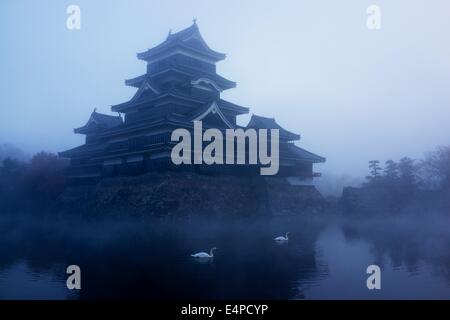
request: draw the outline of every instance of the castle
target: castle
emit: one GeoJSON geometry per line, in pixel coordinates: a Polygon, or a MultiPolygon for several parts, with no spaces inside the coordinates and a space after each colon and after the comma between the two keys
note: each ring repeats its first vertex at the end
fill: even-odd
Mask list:
{"type": "Polygon", "coordinates": [[[325,158],[298,147],[293,142],[300,140],[300,136],[281,127],[274,119],[253,115],[245,127],[239,126],[236,121],[237,116],[249,113],[250,109],[221,99],[221,92],[236,87],[236,83],[216,74],[216,63],[226,58],[225,54],[214,51],[207,45],[200,33],[196,21],[190,27],[176,33],[170,33],[162,43],[142,53],[138,53],[137,57],[147,63],[146,74],[125,81],[126,85],[134,87],[138,90],[129,101],[111,107],[112,111],[120,114],[115,116],[98,113],[94,110],[84,126],[74,129],[75,133],[85,135],[85,144],[58,154],[61,157],[70,159],[69,177],[72,182],[81,183],[94,182],[104,177],[141,174],[150,171],[173,170],[190,170],[201,173],[250,175],[259,174],[259,165],[218,165],[196,164],[180,166],[174,165],[171,160],[171,150],[176,143],[171,140],[171,134],[175,129],[182,128],[192,131],[194,121],[202,121],[203,129],[214,128],[225,131],[227,129],[279,129],[279,170],[277,176],[292,177],[300,184],[311,185],[313,177],[321,175],[313,172],[313,164],[324,162],[325,158]]]}

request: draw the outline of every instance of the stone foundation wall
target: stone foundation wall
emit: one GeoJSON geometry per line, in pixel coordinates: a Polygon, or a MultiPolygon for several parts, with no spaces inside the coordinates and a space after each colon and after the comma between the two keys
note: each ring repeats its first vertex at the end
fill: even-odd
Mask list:
{"type": "Polygon", "coordinates": [[[194,173],[166,172],[164,173],[150,173],[138,176],[117,177],[104,179],[95,185],[89,186],[73,186],[66,189],[58,201],[57,206],[65,211],[77,214],[99,216],[119,216],[123,215],[140,216],[184,216],[195,215],[222,216],[242,216],[296,214],[308,211],[321,209],[325,205],[325,201],[317,190],[312,186],[291,186],[285,178],[221,176],[203,175],[194,173]]]}

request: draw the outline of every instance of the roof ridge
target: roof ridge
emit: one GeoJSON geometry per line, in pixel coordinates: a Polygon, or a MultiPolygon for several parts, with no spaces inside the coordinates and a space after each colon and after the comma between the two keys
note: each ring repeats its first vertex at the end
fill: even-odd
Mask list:
{"type": "MultiPolygon", "coordinates": [[[[169,37],[177,37],[181,34],[186,33],[188,33],[188,31],[195,30],[193,31],[197,30],[197,31],[199,30],[198,26],[195,21],[193,24],[186,28],[182,29],[181,30],[174,33],[170,32],[169,37]]],[[[171,32],[171,29],[170,30],[171,32]]]]}
{"type": "Polygon", "coordinates": [[[186,48],[196,51],[202,54],[205,54],[213,58],[215,62],[225,59],[226,55],[211,49],[203,38],[197,25],[195,21],[192,25],[175,33],[170,30],[168,35],[164,41],[154,47],[150,48],[143,52],[137,54],[138,59],[146,60],[150,54],[158,54],[158,51],[164,50],[181,43],[186,48]],[[200,49],[194,46],[185,41],[188,40],[194,36],[202,43],[203,49],[200,49]]]}
{"type": "Polygon", "coordinates": [[[276,122],[274,117],[266,117],[257,115],[253,113],[252,112],[252,117],[267,119],[272,120],[276,122]]]}

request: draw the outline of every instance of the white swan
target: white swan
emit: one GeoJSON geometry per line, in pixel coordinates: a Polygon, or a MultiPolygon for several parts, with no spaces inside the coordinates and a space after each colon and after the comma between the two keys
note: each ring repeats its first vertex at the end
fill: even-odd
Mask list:
{"type": "Polygon", "coordinates": [[[281,236],[274,238],[275,241],[284,242],[289,240],[288,236],[289,234],[289,232],[287,232],[285,236],[281,236]]]}
{"type": "Polygon", "coordinates": [[[201,252],[193,254],[191,254],[191,257],[196,258],[207,258],[209,259],[214,257],[214,250],[218,249],[215,247],[214,247],[210,250],[210,252],[209,254],[205,252],[201,252]]]}

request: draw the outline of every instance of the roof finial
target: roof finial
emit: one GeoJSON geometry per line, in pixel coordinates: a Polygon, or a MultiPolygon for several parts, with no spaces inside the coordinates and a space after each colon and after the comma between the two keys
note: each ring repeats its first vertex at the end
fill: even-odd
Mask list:
{"type": "Polygon", "coordinates": [[[193,20],[193,24],[196,25],[197,23],[197,18],[194,17],[193,20]]]}
{"type": "Polygon", "coordinates": [[[172,35],[172,29],[170,28],[168,33],[168,37],[172,35]]]}
{"type": "Polygon", "coordinates": [[[95,106],[93,113],[96,113],[97,109],[95,106]]]}

